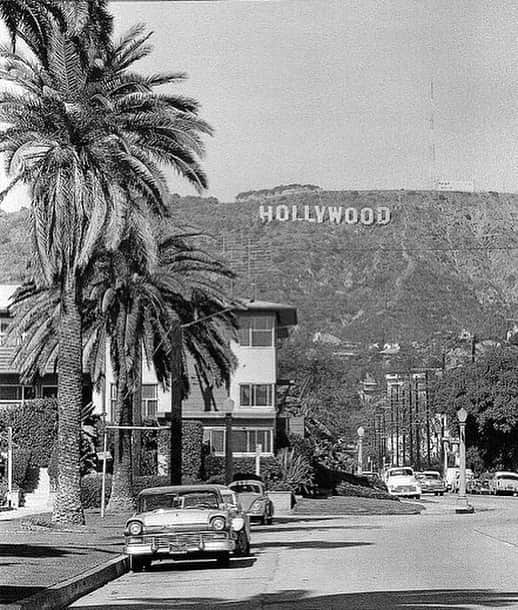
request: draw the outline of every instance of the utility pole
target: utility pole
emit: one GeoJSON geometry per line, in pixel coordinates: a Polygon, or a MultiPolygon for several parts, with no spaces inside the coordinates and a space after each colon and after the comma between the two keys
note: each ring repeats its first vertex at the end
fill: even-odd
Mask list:
{"type": "Polygon", "coordinates": [[[430,422],[430,409],[429,392],[428,375],[428,371],[425,371],[425,390],[426,412],[426,424],[427,446],[427,464],[430,468],[431,460],[431,455],[430,422]]]}
{"type": "Polygon", "coordinates": [[[183,348],[182,350],[183,336],[182,327],[179,320],[173,325],[170,333],[171,339],[171,408],[170,431],[170,444],[169,477],[171,485],[180,485],[182,482],[182,394],[183,390],[182,383],[182,368],[183,348]]]}

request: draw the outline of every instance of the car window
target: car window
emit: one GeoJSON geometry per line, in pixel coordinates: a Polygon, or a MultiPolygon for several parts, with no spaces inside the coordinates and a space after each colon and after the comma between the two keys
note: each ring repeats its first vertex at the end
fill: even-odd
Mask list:
{"type": "Polygon", "coordinates": [[[236,493],[256,493],[261,494],[262,492],[261,488],[259,485],[253,484],[235,484],[237,485],[232,485],[232,490],[236,493]]]}
{"type": "Polygon", "coordinates": [[[423,478],[424,478],[432,480],[438,480],[440,479],[440,475],[436,473],[425,473],[423,474],[423,478]]]}
{"type": "Polygon", "coordinates": [[[497,473],[496,478],[500,480],[503,479],[517,481],[518,479],[518,474],[506,473],[502,474],[498,474],[497,473]]]}
{"type": "Polygon", "coordinates": [[[150,511],[160,509],[185,509],[202,508],[213,509],[218,508],[218,499],[216,494],[211,491],[185,491],[187,492],[162,494],[158,493],[144,496],[140,499],[140,511],[150,511]]]}
{"type": "Polygon", "coordinates": [[[400,469],[395,469],[388,471],[387,475],[388,477],[397,476],[413,476],[413,470],[410,468],[398,468],[400,469]]]}

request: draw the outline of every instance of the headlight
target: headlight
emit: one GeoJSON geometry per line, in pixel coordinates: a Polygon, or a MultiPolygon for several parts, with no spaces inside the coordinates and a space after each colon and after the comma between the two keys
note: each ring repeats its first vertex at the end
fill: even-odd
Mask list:
{"type": "Polygon", "coordinates": [[[254,501],[250,507],[250,511],[256,512],[260,512],[264,510],[266,502],[264,499],[258,499],[254,501]]]}
{"type": "Polygon", "coordinates": [[[137,536],[141,534],[143,530],[143,524],[139,521],[133,521],[129,523],[127,528],[130,535],[137,536]]]}
{"type": "Polygon", "coordinates": [[[235,531],[240,531],[244,526],[245,522],[243,518],[241,517],[236,517],[234,518],[233,518],[231,523],[232,525],[232,529],[235,531]]]}
{"type": "Polygon", "coordinates": [[[226,522],[224,518],[222,517],[215,517],[211,520],[210,524],[213,530],[222,530],[225,528],[226,522]]]}

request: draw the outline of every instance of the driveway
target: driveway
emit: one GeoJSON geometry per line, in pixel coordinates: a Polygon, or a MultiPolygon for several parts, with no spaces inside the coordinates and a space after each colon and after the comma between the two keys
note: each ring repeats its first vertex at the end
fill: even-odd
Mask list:
{"type": "Polygon", "coordinates": [[[307,521],[302,517],[284,520],[271,527],[256,527],[253,531],[253,558],[233,560],[230,569],[220,569],[207,562],[185,564],[164,562],[154,565],[149,572],[125,575],[75,603],[72,608],[220,608],[288,608],[413,609],[518,608],[518,498],[475,497],[472,501],[478,511],[471,515],[455,515],[455,497],[424,499],[427,509],[421,515],[335,518],[307,521]]]}

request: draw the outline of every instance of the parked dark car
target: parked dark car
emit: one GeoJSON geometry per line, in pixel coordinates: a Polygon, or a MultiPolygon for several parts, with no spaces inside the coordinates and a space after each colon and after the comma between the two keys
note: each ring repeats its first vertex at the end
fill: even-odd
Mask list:
{"type": "Polygon", "coordinates": [[[466,493],[482,495],[483,494],[487,495],[490,494],[489,481],[487,478],[483,479],[479,478],[475,478],[466,481],[466,493]]]}

